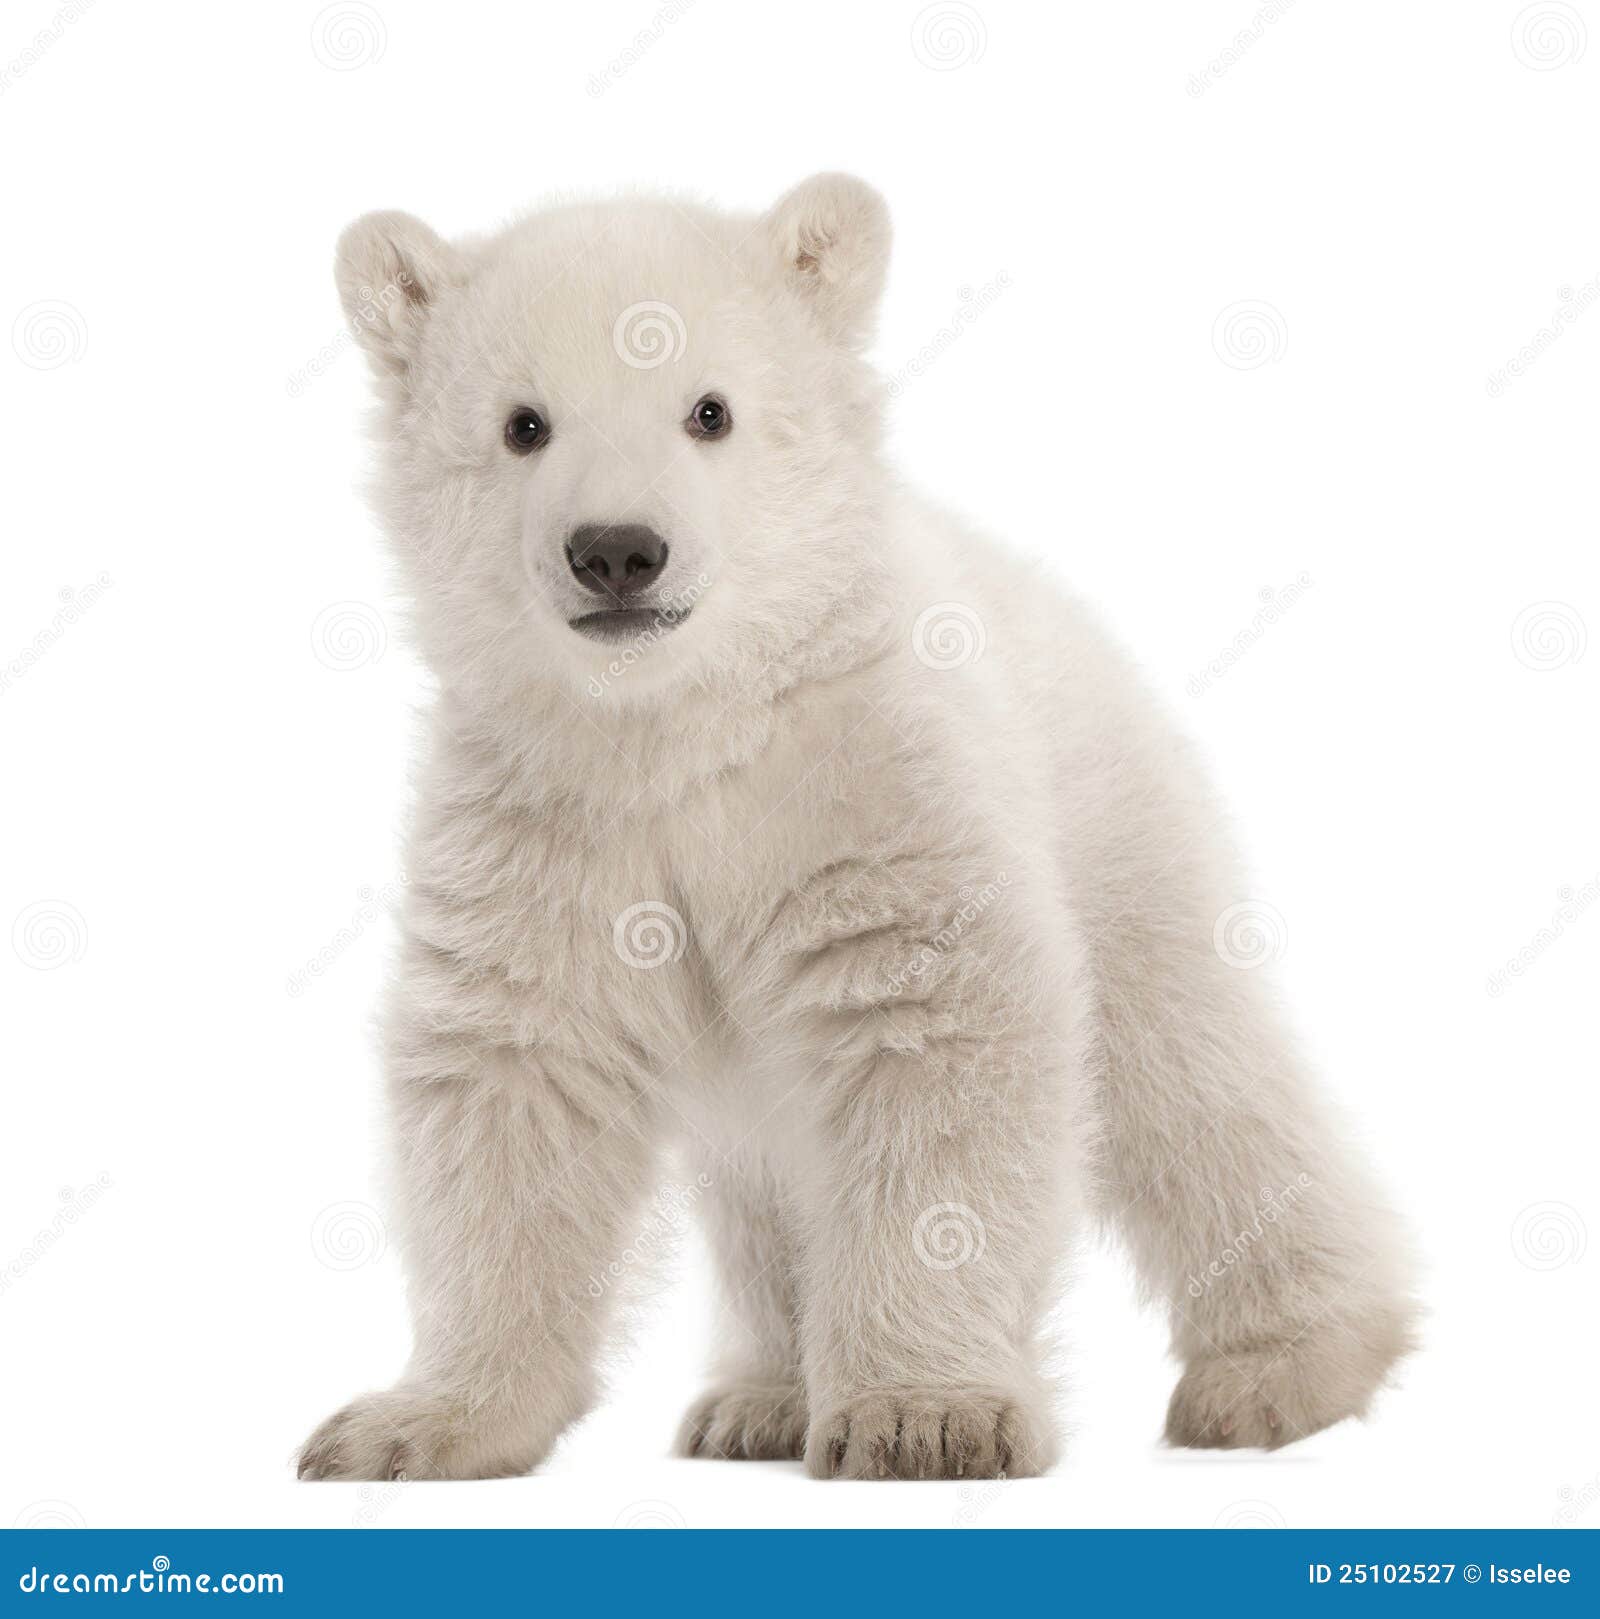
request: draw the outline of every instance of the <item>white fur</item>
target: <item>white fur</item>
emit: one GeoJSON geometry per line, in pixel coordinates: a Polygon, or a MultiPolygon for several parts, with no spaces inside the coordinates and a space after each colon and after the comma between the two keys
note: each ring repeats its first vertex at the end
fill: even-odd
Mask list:
{"type": "Polygon", "coordinates": [[[690,1454],[804,1457],[819,1476],[1025,1475],[1050,1465],[1054,1434],[1037,1338],[1063,1263],[1096,1210],[1114,1218],[1150,1295],[1169,1308],[1183,1373],[1168,1418],[1175,1443],[1275,1445],[1362,1410],[1407,1342],[1411,1307],[1394,1224],[1303,1072],[1260,975],[1223,960],[1212,934],[1241,889],[1215,805],[1187,750],[1088,612],[892,481],[880,454],[880,389],[860,358],[885,274],[889,231],[883,202],[858,180],[819,175],[757,219],[653,199],[551,208],[489,239],[450,246],[407,215],[368,215],[340,241],[338,281],[380,378],[385,402],[377,499],[416,603],[420,644],[439,681],[410,852],[405,948],[386,1023],[396,1194],[416,1327],[412,1364],[400,1386],[337,1412],[304,1448],[307,1477],[476,1477],[531,1469],[590,1402],[616,1290],[593,1282],[621,1260],[673,1145],[686,1145],[702,1184],[727,1300],[718,1378],[683,1428],[690,1454]],[[562,551],[574,526],[648,523],[671,543],[657,599],[692,603],[688,618],[627,648],[592,643],[567,625],[590,606],[562,551]],[[538,408],[554,432],[531,456],[508,451],[502,426],[517,406],[538,408]],[[731,434],[699,442],[683,422],[709,391],[731,405],[731,434]],[[619,319],[642,304],[671,352],[631,350],[619,319]],[[1289,1206],[1262,1221],[1261,1191],[1292,1188],[1289,1206]]]}

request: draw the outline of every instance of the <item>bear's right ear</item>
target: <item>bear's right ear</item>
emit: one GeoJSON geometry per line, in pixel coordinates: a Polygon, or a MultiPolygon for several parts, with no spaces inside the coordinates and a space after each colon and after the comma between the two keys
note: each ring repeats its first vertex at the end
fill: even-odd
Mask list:
{"type": "Polygon", "coordinates": [[[422,221],[404,212],[385,211],[365,214],[344,230],[337,245],[335,274],[345,315],[380,375],[403,377],[415,358],[430,308],[444,289],[465,279],[466,263],[462,255],[422,221]]]}

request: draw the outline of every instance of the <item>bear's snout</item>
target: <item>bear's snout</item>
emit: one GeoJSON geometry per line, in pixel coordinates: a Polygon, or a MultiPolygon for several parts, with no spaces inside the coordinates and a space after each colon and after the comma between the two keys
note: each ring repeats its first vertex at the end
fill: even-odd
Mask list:
{"type": "Polygon", "coordinates": [[[659,579],[667,563],[669,545],[653,528],[640,524],[617,525],[586,524],[574,529],[565,546],[567,561],[575,577],[588,590],[617,602],[636,595],[659,579]]]}

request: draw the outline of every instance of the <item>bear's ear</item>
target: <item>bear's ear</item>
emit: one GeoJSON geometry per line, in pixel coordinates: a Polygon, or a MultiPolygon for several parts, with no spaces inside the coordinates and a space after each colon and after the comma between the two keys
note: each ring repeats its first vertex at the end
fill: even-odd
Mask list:
{"type": "Polygon", "coordinates": [[[842,173],[823,173],[803,181],[778,202],[765,218],[768,236],[776,247],[785,281],[811,311],[828,338],[855,351],[868,342],[887,271],[891,236],[888,208],[880,195],[863,181],[842,173]]]}
{"type": "Polygon", "coordinates": [[[380,373],[403,378],[415,358],[431,306],[445,288],[465,279],[466,260],[421,220],[400,211],[366,213],[345,229],[337,244],[335,274],[343,308],[358,338],[380,373]]]}

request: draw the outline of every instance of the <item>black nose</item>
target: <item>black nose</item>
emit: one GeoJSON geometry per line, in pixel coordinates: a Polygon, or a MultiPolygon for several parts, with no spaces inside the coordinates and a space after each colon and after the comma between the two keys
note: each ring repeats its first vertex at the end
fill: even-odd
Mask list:
{"type": "Polygon", "coordinates": [[[649,527],[638,524],[614,526],[591,524],[575,528],[566,545],[566,555],[573,573],[586,588],[600,595],[619,598],[637,593],[658,578],[665,567],[669,549],[665,540],[649,527]]]}

